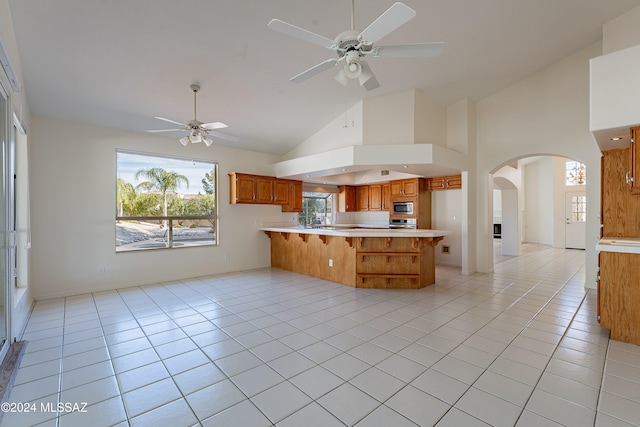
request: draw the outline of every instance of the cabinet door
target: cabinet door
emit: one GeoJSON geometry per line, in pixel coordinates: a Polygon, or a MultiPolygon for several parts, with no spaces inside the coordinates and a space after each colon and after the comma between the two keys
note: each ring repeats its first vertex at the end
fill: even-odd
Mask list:
{"type": "Polygon", "coordinates": [[[368,186],[368,193],[369,199],[368,206],[368,210],[373,211],[378,211],[382,210],[382,185],[378,184],[368,186]]]}
{"type": "Polygon", "coordinates": [[[288,198],[288,203],[282,207],[282,212],[302,212],[302,181],[289,181],[288,186],[289,193],[288,198]]]}
{"type": "Polygon", "coordinates": [[[357,211],[368,211],[369,201],[369,190],[368,186],[356,186],[356,207],[357,211]]]}
{"type": "Polygon", "coordinates": [[[382,185],[382,210],[385,211],[389,211],[391,206],[391,197],[390,184],[388,183],[382,185]]]}
{"type": "Polygon", "coordinates": [[[640,275],[640,255],[631,253],[600,252],[600,326],[611,330],[611,338],[617,340],[636,344],[640,344],[640,312],[637,308],[640,303],[640,287],[637,286],[640,275]]]}
{"type": "Polygon", "coordinates": [[[390,195],[393,196],[402,196],[403,186],[403,181],[401,180],[397,180],[395,181],[391,181],[390,184],[390,195]]]}
{"type": "Polygon", "coordinates": [[[254,203],[269,204],[273,203],[273,178],[261,176],[257,176],[255,179],[255,196],[254,203]]]}
{"type": "Polygon", "coordinates": [[[627,180],[631,187],[632,194],[640,194],[640,141],[637,139],[640,138],[640,127],[635,127],[631,129],[630,158],[630,171],[627,180]]]}
{"type": "Polygon", "coordinates": [[[274,179],[273,184],[273,204],[285,205],[289,202],[289,181],[280,179],[274,179]]]}
{"type": "Polygon", "coordinates": [[[253,203],[255,198],[254,187],[254,177],[250,175],[236,174],[236,203],[253,203]]]}
{"type": "Polygon", "coordinates": [[[428,190],[432,191],[437,190],[441,190],[445,189],[445,182],[444,177],[436,177],[432,178],[429,178],[428,183],[428,190]]]}
{"type": "Polygon", "coordinates": [[[403,180],[403,191],[402,195],[408,197],[417,196],[419,190],[418,179],[410,179],[406,180],[403,180]]]}
{"type": "Polygon", "coordinates": [[[341,186],[339,196],[339,212],[352,212],[356,211],[356,188],[352,186],[341,186]]]}
{"type": "Polygon", "coordinates": [[[448,189],[460,189],[462,188],[461,175],[456,175],[458,176],[451,176],[445,177],[445,187],[448,189]]]}

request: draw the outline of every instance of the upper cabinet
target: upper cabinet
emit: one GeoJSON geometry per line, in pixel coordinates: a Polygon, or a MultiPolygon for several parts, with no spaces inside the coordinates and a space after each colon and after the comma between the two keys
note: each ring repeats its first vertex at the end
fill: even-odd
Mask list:
{"type": "Polygon", "coordinates": [[[382,184],[373,184],[368,186],[369,190],[368,191],[368,198],[369,200],[368,205],[368,210],[373,211],[382,211],[382,184]]]}
{"type": "Polygon", "coordinates": [[[390,194],[391,198],[396,197],[414,197],[418,195],[419,187],[419,178],[411,178],[413,179],[395,180],[390,182],[390,194]]]}
{"type": "Polygon", "coordinates": [[[372,211],[388,211],[390,207],[390,187],[389,183],[381,183],[377,184],[352,186],[339,186],[339,212],[372,211]]]}
{"type": "Polygon", "coordinates": [[[282,206],[282,212],[302,212],[302,181],[286,180],[288,193],[288,202],[282,206]]]}
{"type": "Polygon", "coordinates": [[[432,191],[437,190],[458,189],[462,188],[462,182],[461,175],[457,175],[453,176],[447,176],[430,178],[427,180],[427,184],[428,190],[432,191]]]}
{"type": "Polygon", "coordinates": [[[339,186],[339,212],[356,212],[356,186],[339,186]]]}
{"type": "Polygon", "coordinates": [[[302,182],[275,178],[275,177],[246,174],[233,172],[229,173],[230,181],[230,204],[269,204],[282,205],[285,212],[299,212],[302,208],[302,182]]]}
{"type": "Polygon", "coordinates": [[[356,186],[356,211],[369,211],[369,186],[363,185],[365,186],[356,186]]]}
{"type": "Polygon", "coordinates": [[[384,183],[386,184],[382,184],[381,193],[382,191],[382,211],[389,211],[391,208],[391,200],[390,183],[384,183]]]}
{"type": "Polygon", "coordinates": [[[625,176],[629,171],[629,166],[631,162],[631,154],[629,149],[616,149],[603,152],[601,172],[601,212],[602,232],[604,237],[640,237],[640,196],[631,193],[625,181],[625,176]]]}

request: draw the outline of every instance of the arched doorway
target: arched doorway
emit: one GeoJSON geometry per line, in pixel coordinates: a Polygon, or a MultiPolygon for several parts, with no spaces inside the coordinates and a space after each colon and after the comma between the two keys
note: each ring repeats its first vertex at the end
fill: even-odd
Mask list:
{"type": "Polygon", "coordinates": [[[492,173],[493,189],[493,215],[492,232],[496,231],[496,224],[500,224],[500,252],[494,253],[494,265],[501,256],[517,256],[522,253],[522,245],[526,243],[528,251],[537,244],[542,248],[547,247],[585,249],[586,197],[586,168],[581,164],[569,158],[547,155],[540,155],[516,159],[495,169],[492,173]]]}

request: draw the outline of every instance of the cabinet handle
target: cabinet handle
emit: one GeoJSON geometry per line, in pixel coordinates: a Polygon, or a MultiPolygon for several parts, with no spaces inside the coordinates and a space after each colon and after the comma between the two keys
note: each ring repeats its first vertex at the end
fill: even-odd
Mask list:
{"type": "Polygon", "coordinates": [[[634,181],[634,177],[631,176],[631,171],[627,171],[625,177],[626,184],[631,185],[634,181]]]}

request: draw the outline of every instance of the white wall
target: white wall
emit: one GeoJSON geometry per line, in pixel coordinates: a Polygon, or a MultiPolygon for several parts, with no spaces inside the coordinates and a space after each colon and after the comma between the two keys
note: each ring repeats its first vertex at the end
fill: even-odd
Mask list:
{"type": "Polygon", "coordinates": [[[507,219],[502,221],[502,240],[501,251],[502,255],[515,256],[520,256],[520,249],[518,211],[518,190],[516,189],[501,190],[501,202],[503,218],[507,219]]]}
{"type": "Polygon", "coordinates": [[[554,191],[552,171],[552,162],[551,157],[545,156],[534,162],[525,164],[524,168],[524,242],[529,243],[536,243],[549,245],[553,245],[554,228],[553,223],[554,191]]]}
{"type": "Polygon", "coordinates": [[[476,212],[478,225],[477,240],[478,271],[492,271],[493,265],[492,240],[489,235],[492,208],[490,192],[494,186],[488,184],[491,172],[513,160],[533,155],[552,154],[575,159],[585,164],[592,173],[587,188],[587,196],[590,203],[588,210],[586,250],[586,286],[594,287],[598,260],[594,249],[598,239],[598,220],[600,193],[599,172],[600,152],[589,131],[589,59],[601,54],[601,43],[596,43],[477,103],[478,142],[477,159],[477,174],[478,186],[476,212]]]}
{"type": "Polygon", "coordinates": [[[317,132],[282,156],[282,160],[288,160],[310,155],[321,153],[335,149],[340,148],[363,144],[363,101],[359,102],[346,112],[333,120],[317,132]]]}
{"type": "Polygon", "coordinates": [[[184,147],[172,139],[34,116],[29,140],[32,150],[31,178],[32,190],[32,260],[35,267],[31,274],[33,296],[38,299],[123,287],[267,266],[270,262],[269,239],[257,229],[259,221],[295,215],[281,215],[279,206],[243,205],[229,205],[229,171],[265,174],[270,164],[279,159],[275,156],[214,145],[208,148],[202,144],[184,147]],[[115,254],[115,152],[117,148],[200,159],[219,161],[219,246],[120,253],[115,254]],[[105,274],[97,273],[100,266],[105,268],[105,274]]]}
{"type": "Polygon", "coordinates": [[[463,250],[462,227],[462,190],[432,191],[432,229],[447,230],[452,233],[448,235],[436,246],[436,264],[462,267],[462,254],[463,250]],[[442,253],[443,246],[449,246],[449,253],[442,253]]]}
{"type": "Polygon", "coordinates": [[[640,22],[640,6],[610,21],[603,26],[603,53],[606,54],[633,46],[640,45],[640,25],[637,24],[640,22]]]}

